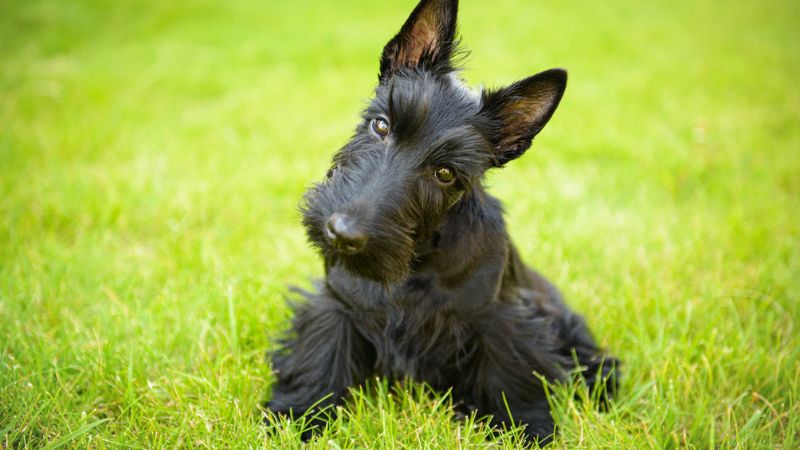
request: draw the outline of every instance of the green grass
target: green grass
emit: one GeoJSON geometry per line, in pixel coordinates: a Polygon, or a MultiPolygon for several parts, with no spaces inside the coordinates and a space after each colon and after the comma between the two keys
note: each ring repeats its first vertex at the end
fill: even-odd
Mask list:
{"type": "MultiPolygon", "coordinates": [[[[305,187],[325,173],[331,153],[347,139],[376,80],[378,53],[410,11],[414,1],[370,2],[0,0],[0,447],[297,447],[299,423],[268,430],[260,425],[256,405],[268,395],[273,378],[263,356],[288,322],[287,287],[321,275],[322,265],[305,240],[295,207],[305,187]]],[[[491,3],[463,0],[461,19],[464,43],[472,52],[465,78],[494,87],[557,65],[570,69],[570,85],[558,113],[525,157],[487,178],[493,192],[506,202],[509,226],[525,258],[561,286],[574,308],[585,313],[599,340],[625,361],[621,397],[606,414],[556,388],[553,400],[561,433],[553,448],[617,447],[798,448],[800,439],[800,3],[789,0],[742,3],[679,0],[673,2],[504,0],[491,3]]],[[[473,447],[485,446],[488,430],[478,424],[453,422],[446,398],[431,398],[418,386],[390,394],[385,383],[373,382],[312,446],[318,448],[473,447]]],[[[501,449],[518,445],[518,429],[494,438],[501,449]]]]}

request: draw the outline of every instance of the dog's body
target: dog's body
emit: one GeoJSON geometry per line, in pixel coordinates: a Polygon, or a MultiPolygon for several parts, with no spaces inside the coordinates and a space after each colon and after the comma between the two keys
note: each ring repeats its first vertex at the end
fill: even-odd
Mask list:
{"type": "Polygon", "coordinates": [[[440,391],[450,390],[458,408],[491,416],[494,423],[523,422],[529,437],[545,440],[553,433],[553,423],[541,380],[535,374],[552,381],[564,380],[577,363],[590,388],[598,384],[609,397],[617,383],[610,375],[616,360],[603,354],[595,344],[582,318],[569,310],[552,284],[524,265],[506,232],[499,202],[484,191],[480,181],[484,172],[520,156],[552,115],[566,87],[566,72],[554,68],[497,91],[474,93],[463,87],[451,62],[454,45],[457,0],[422,0],[396,37],[384,49],[377,93],[350,143],[337,154],[326,179],[307,192],[303,213],[309,239],[323,251],[327,276],[317,293],[304,293],[306,301],[298,306],[291,335],[272,359],[278,377],[268,409],[278,413],[304,414],[314,405],[335,404],[345,397],[349,388],[373,376],[421,381],[440,391]]]}

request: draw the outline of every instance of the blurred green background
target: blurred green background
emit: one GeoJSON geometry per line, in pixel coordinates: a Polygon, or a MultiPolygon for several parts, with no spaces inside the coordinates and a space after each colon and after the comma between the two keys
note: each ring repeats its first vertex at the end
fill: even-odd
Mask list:
{"type": "MultiPolygon", "coordinates": [[[[412,10],[415,1],[187,1],[0,0],[0,447],[299,447],[296,422],[270,429],[260,426],[256,405],[269,394],[272,377],[263,356],[288,323],[287,287],[322,275],[321,262],[305,241],[296,206],[306,186],[325,175],[331,154],[347,140],[376,81],[378,53],[412,10]]],[[[486,180],[507,207],[509,227],[525,259],[558,283],[576,310],[585,313],[599,340],[625,361],[622,395],[608,413],[596,413],[590,403],[561,395],[553,400],[561,433],[553,447],[699,447],[796,448],[800,443],[800,304],[800,2],[771,0],[761,2],[592,0],[461,2],[463,45],[472,52],[463,75],[470,83],[496,87],[554,66],[569,68],[571,81],[558,112],[526,156],[486,180]]],[[[476,447],[486,444],[486,428],[451,421],[446,403],[408,388],[390,396],[380,384],[376,392],[357,393],[350,408],[312,446],[321,448],[476,447]]],[[[503,449],[519,443],[513,433],[491,438],[503,449]]]]}

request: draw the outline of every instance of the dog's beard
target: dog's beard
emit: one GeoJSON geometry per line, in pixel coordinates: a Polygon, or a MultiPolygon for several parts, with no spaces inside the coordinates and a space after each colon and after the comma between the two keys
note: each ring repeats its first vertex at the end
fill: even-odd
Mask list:
{"type": "Polygon", "coordinates": [[[344,254],[336,250],[327,239],[323,230],[324,224],[323,215],[314,214],[311,210],[305,209],[303,221],[309,240],[315,247],[319,249],[328,267],[339,266],[352,275],[365,278],[386,285],[397,284],[403,281],[409,276],[411,263],[415,253],[415,237],[413,228],[397,226],[399,222],[395,219],[386,220],[393,225],[387,227],[371,226],[368,240],[364,248],[356,254],[344,254]]]}
{"type": "Polygon", "coordinates": [[[413,256],[413,246],[408,246],[410,251],[393,247],[368,244],[364,251],[354,255],[347,255],[335,252],[327,251],[325,257],[330,266],[339,265],[349,273],[353,275],[375,281],[387,286],[400,283],[408,277],[410,270],[410,263],[413,256]]]}

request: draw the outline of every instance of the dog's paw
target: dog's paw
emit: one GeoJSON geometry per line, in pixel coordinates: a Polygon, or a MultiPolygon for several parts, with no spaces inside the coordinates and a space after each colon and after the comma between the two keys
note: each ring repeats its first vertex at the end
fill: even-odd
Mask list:
{"type": "Polygon", "coordinates": [[[583,376],[590,394],[598,399],[600,408],[604,409],[608,407],[608,403],[615,395],[619,387],[620,371],[621,362],[618,359],[611,356],[606,356],[590,364],[583,372],[583,376]]]}
{"type": "Polygon", "coordinates": [[[307,410],[303,410],[291,408],[277,408],[270,402],[263,402],[260,407],[262,415],[262,422],[265,426],[272,427],[279,427],[283,425],[281,421],[286,421],[290,424],[295,424],[300,434],[300,438],[303,442],[307,442],[317,435],[320,434],[325,427],[329,418],[327,411],[321,410],[314,408],[307,410]]]}

